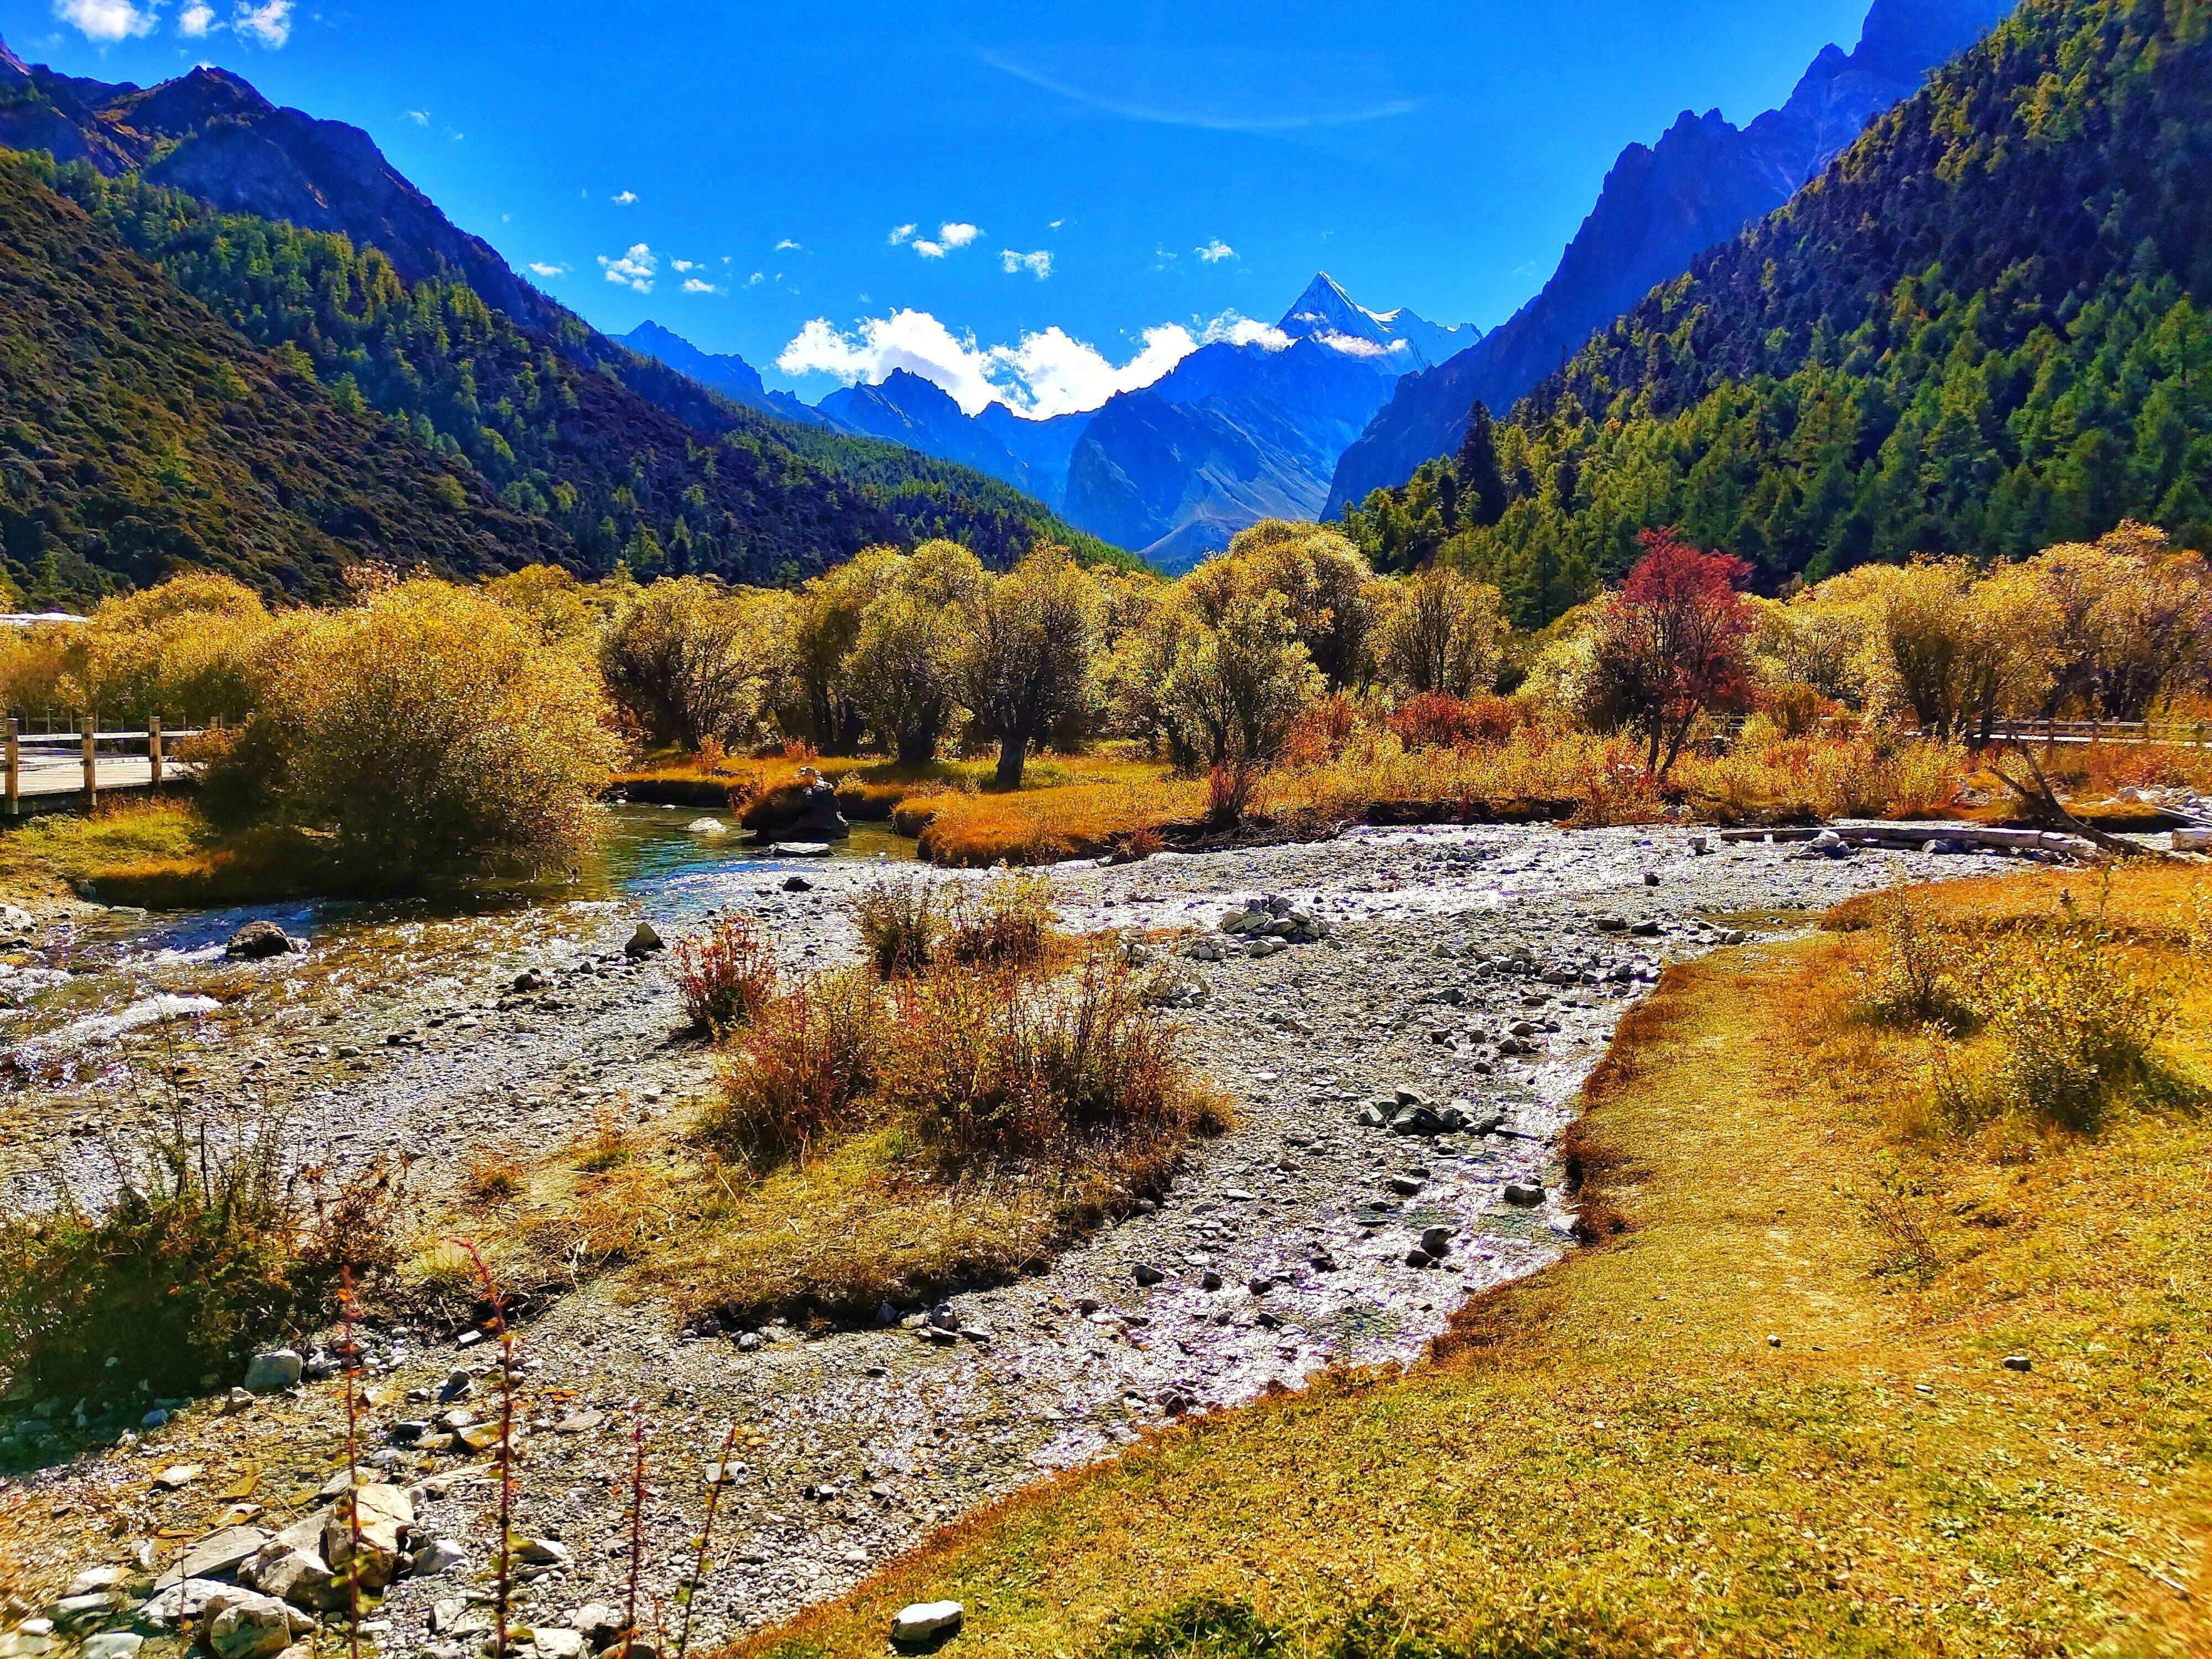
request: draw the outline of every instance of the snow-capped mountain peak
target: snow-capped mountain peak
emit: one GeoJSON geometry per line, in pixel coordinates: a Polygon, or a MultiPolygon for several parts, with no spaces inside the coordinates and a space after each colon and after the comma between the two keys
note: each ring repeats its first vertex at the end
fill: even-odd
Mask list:
{"type": "Polygon", "coordinates": [[[1452,329],[1428,322],[1403,307],[1379,313],[1361,306],[1326,272],[1317,274],[1278,325],[1282,332],[1295,339],[1311,339],[1349,356],[1381,360],[1399,374],[1431,366],[1474,343],[1480,331],[1469,325],[1452,329]]]}

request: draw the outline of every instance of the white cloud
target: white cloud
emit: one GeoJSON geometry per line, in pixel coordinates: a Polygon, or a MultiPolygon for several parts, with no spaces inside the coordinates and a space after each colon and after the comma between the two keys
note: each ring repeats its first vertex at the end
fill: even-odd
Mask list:
{"type": "Polygon", "coordinates": [[[720,288],[701,278],[694,277],[686,280],[683,285],[683,292],[690,295],[715,295],[723,292],[720,288]]]}
{"type": "Polygon", "coordinates": [[[921,238],[915,235],[917,226],[911,224],[900,225],[892,231],[890,240],[892,246],[911,245],[921,257],[930,259],[943,259],[949,252],[972,245],[981,234],[979,227],[962,222],[950,222],[941,224],[934,238],[921,238]]]}
{"type": "Polygon", "coordinates": [[[527,267],[533,274],[543,279],[551,279],[567,275],[570,268],[568,264],[546,262],[533,262],[527,267]]]}
{"type": "Polygon", "coordinates": [[[633,191],[624,190],[611,198],[616,204],[627,206],[635,204],[640,199],[633,191]]]}
{"type": "Polygon", "coordinates": [[[1009,248],[1001,252],[1002,268],[1008,274],[1017,274],[1024,270],[1030,271],[1041,281],[1048,279],[1051,274],[1054,255],[1049,251],[1039,251],[1025,254],[1009,248]]]}
{"type": "Polygon", "coordinates": [[[1271,351],[1286,350],[1293,343],[1291,337],[1278,327],[1244,317],[1231,310],[1214,319],[1206,328],[1204,338],[1206,344],[1223,343],[1238,346],[1260,345],[1271,351]]]}
{"type": "Polygon", "coordinates": [[[748,289],[759,286],[765,279],[764,274],[760,271],[755,271],[750,276],[744,285],[748,289]]]}
{"type": "Polygon", "coordinates": [[[254,4],[249,0],[240,0],[234,12],[233,28],[241,37],[250,39],[270,49],[284,47],[290,35],[294,0],[264,0],[264,3],[254,4]]]}
{"type": "Polygon", "coordinates": [[[1145,331],[1142,349],[1121,365],[1057,326],[1024,336],[1013,345],[981,346],[973,336],[957,336],[931,313],[904,309],[884,318],[865,319],[852,333],[839,331],[826,318],[810,321],[779,356],[776,366],[787,375],[824,374],[850,383],[878,381],[902,368],[939,384],[971,416],[994,400],[1022,413],[1041,417],[1097,408],[1116,392],[1151,385],[1198,346],[1184,328],[1171,324],[1145,331]]]}
{"type": "Polygon", "coordinates": [[[1203,262],[1210,264],[1237,257],[1235,249],[1217,237],[1195,250],[1198,258],[1203,262]]]}
{"type": "Polygon", "coordinates": [[[130,0],[55,0],[55,15],[82,33],[87,38],[98,41],[117,41],[149,33],[156,20],[150,6],[143,9],[130,0]]]}
{"type": "Polygon", "coordinates": [[[696,262],[684,259],[672,259],[670,263],[673,270],[680,273],[688,273],[698,268],[696,262]]]}
{"type": "Polygon", "coordinates": [[[197,39],[205,37],[214,26],[215,15],[213,7],[204,0],[194,0],[180,12],[178,21],[178,33],[185,37],[197,39]]]}
{"type": "Polygon", "coordinates": [[[647,244],[641,243],[632,246],[624,255],[617,258],[599,255],[599,262],[609,283],[628,287],[640,294],[651,294],[658,272],[659,260],[647,244]]]}
{"type": "Polygon", "coordinates": [[[419,126],[427,127],[429,118],[428,111],[411,110],[404,112],[406,119],[419,126]]]}
{"type": "Polygon", "coordinates": [[[774,252],[799,251],[802,249],[802,244],[793,239],[786,238],[776,243],[774,252]]]}

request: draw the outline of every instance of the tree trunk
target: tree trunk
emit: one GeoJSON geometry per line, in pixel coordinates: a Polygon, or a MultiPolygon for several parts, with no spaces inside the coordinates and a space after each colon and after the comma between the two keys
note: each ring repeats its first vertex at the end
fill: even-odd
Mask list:
{"type": "Polygon", "coordinates": [[[1018,790],[1021,784],[1029,744],[1028,736],[1024,734],[1009,734],[1002,738],[995,779],[998,787],[1006,790],[1018,790]]]}

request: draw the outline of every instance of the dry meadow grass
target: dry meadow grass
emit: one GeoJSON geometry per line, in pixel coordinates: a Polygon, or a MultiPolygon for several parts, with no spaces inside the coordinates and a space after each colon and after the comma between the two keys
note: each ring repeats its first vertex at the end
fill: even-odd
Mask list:
{"type": "MultiPolygon", "coordinates": [[[[1586,1094],[1583,1208],[1619,1215],[1629,1231],[1463,1311],[1434,1362],[1403,1375],[1343,1376],[1164,1433],[1115,1463],[1064,1478],[947,1531],[845,1599],[739,1649],[750,1659],[877,1654],[897,1606],[946,1596],[967,1606],[966,1644],[1006,1659],[1185,1655],[1443,1659],[1509,1656],[2182,1655],[2208,1650],[2206,1544],[2212,1541],[2212,1266],[2201,1231],[2212,1197],[2212,1134],[2193,1109],[2118,1110],[2094,1138],[2033,1122],[1960,1131],[1933,1113],[1932,1037],[1886,1028],[1856,1012],[1881,933],[1861,927],[1676,968],[1629,1021],[1586,1094]]],[[[2207,980],[2172,917],[2198,909],[2192,874],[2128,874],[2111,912],[2143,954],[2134,965],[2180,988],[2173,1059],[2200,1072],[2212,1057],[2207,980]]],[[[2034,878],[1936,890],[1945,916],[2020,921],[2048,914],[2053,884],[2034,878]]]]}

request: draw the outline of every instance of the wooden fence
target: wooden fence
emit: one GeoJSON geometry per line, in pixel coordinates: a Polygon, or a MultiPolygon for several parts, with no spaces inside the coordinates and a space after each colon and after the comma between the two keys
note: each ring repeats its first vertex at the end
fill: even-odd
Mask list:
{"type": "Polygon", "coordinates": [[[197,727],[167,725],[159,714],[149,717],[144,729],[102,731],[95,716],[79,716],[74,731],[56,732],[50,714],[43,732],[27,732],[21,716],[7,717],[4,740],[4,811],[9,817],[21,816],[38,801],[95,806],[104,789],[160,790],[174,774],[167,746],[175,740],[200,735],[197,727]]]}

